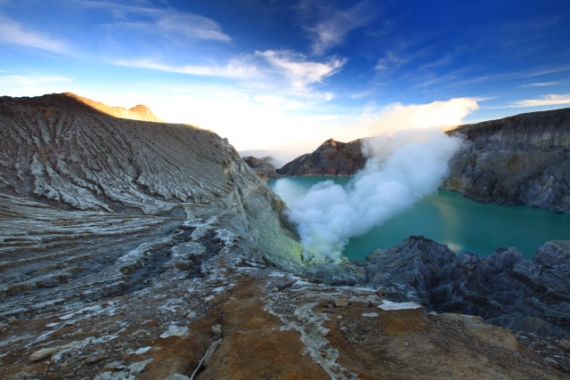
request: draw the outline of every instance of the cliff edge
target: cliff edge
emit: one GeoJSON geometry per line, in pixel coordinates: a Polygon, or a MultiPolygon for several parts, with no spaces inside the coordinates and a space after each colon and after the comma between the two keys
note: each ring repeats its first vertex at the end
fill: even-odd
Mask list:
{"type": "Polygon", "coordinates": [[[524,204],[566,212],[570,212],[570,109],[557,110],[531,113],[470,125],[466,125],[449,132],[449,134],[463,137],[467,143],[462,150],[453,157],[450,163],[450,175],[443,185],[445,189],[456,191],[470,198],[483,202],[503,204],[524,204]]]}

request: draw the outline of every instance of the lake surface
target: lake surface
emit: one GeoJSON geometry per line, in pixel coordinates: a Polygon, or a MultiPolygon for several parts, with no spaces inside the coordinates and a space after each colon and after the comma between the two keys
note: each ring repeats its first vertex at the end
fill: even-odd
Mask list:
{"type": "MultiPolygon", "coordinates": [[[[533,257],[538,247],[548,240],[570,240],[570,214],[562,214],[524,206],[502,206],[479,203],[468,199],[455,192],[441,191],[423,199],[406,211],[397,215],[383,224],[374,228],[364,235],[352,238],[344,253],[350,260],[358,260],[366,257],[377,248],[390,248],[398,245],[411,235],[421,235],[447,245],[457,253],[471,252],[481,256],[487,256],[495,252],[498,247],[516,247],[528,257],[533,257]]],[[[350,177],[316,177],[291,177],[270,181],[269,185],[289,206],[299,199],[314,185],[325,180],[331,180],[344,186],[350,182],[350,177]]]]}

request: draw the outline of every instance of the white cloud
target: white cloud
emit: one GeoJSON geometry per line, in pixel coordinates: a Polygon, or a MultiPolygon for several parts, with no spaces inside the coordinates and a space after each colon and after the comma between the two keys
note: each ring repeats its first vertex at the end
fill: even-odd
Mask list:
{"type": "MultiPolygon", "coordinates": [[[[333,47],[341,45],[349,34],[353,31],[364,26],[375,17],[374,14],[368,6],[366,2],[361,2],[349,9],[336,9],[320,7],[317,11],[318,15],[318,21],[312,25],[305,28],[309,32],[312,40],[312,49],[313,53],[319,55],[325,53],[333,47]]],[[[307,7],[303,7],[303,12],[307,12],[307,7]]]]}
{"type": "Polygon", "coordinates": [[[463,124],[466,117],[471,113],[479,108],[478,99],[468,98],[454,98],[446,101],[435,101],[430,103],[406,105],[399,103],[391,104],[381,108],[366,109],[359,117],[338,129],[337,138],[346,141],[362,137],[369,137],[386,134],[390,134],[399,131],[411,129],[448,129],[463,124]]]}
{"type": "Polygon", "coordinates": [[[23,46],[33,48],[44,50],[57,53],[66,53],[68,49],[63,41],[58,40],[24,28],[21,24],[5,16],[0,15],[0,43],[23,46]]]}
{"type": "Polygon", "coordinates": [[[203,16],[192,14],[171,14],[167,13],[161,15],[156,21],[156,26],[161,30],[167,33],[184,36],[185,38],[227,42],[231,42],[231,37],[223,32],[221,26],[216,22],[203,16]]]}
{"type": "Polygon", "coordinates": [[[170,65],[152,59],[120,60],[113,61],[116,65],[198,76],[215,77],[242,80],[247,86],[260,88],[277,93],[294,97],[313,98],[313,100],[328,101],[335,97],[332,92],[320,92],[315,90],[314,86],[321,84],[328,78],[339,72],[347,60],[334,58],[321,62],[307,59],[304,55],[288,51],[276,50],[258,51],[253,54],[231,59],[227,64],[217,65],[170,65]]]}
{"type": "Polygon", "coordinates": [[[221,66],[191,65],[176,66],[165,64],[148,59],[140,59],[136,60],[118,60],[114,62],[115,65],[155,70],[167,72],[192,75],[199,76],[241,79],[254,77],[260,74],[260,70],[256,66],[241,62],[237,59],[231,60],[228,64],[221,66]]]}
{"type": "Polygon", "coordinates": [[[258,51],[256,55],[263,58],[275,69],[288,79],[292,88],[300,93],[307,93],[311,85],[322,83],[327,78],[337,73],[345,64],[346,60],[338,58],[331,59],[325,62],[309,61],[305,56],[286,51],[267,50],[262,52],[258,51]]]}
{"type": "Polygon", "coordinates": [[[312,150],[329,135],[327,129],[339,122],[330,114],[325,120],[321,119],[325,113],[313,100],[296,101],[287,96],[277,95],[271,91],[242,90],[233,85],[196,84],[191,86],[181,84],[155,87],[152,92],[126,88],[122,90],[110,91],[103,89],[97,91],[89,90],[79,94],[108,104],[129,107],[135,104],[146,104],[162,119],[168,122],[187,123],[211,130],[226,138],[239,150],[260,149],[268,149],[272,151],[287,151],[286,159],[291,159],[302,153],[312,150]],[[298,136],[304,136],[301,141],[298,136]]]}
{"type": "Polygon", "coordinates": [[[544,95],[538,98],[532,99],[528,99],[515,102],[510,105],[510,107],[519,108],[549,106],[566,105],[570,105],[570,94],[551,94],[549,95],[544,95]]]}

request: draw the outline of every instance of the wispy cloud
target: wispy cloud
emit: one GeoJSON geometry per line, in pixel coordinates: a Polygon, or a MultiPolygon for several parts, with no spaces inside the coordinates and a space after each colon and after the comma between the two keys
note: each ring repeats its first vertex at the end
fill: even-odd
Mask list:
{"type": "Polygon", "coordinates": [[[135,29],[151,33],[172,36],[170,37],[183,38],[189,40],[199,40],[225,42],[229,42],[233,39],[224,32],[219,23],[207,17],[194,13],[175,11],[166,7],[157,8],[147,1],[141,1],[129,4],[125,4],[113,1],[95,0],[74,0],[73,3],[77,6],[84,8],[98,9],[109,12],[119,21],[107,25],[115,28],[135,29]],[[130,20],[128,16],[136,16],[136,20],[130,20]]]}
{"type": "Polygon", "coordinates": [[[535,88],[546,87],[555,86],[559,84],[560,83],[555,81],[551,81],[549,82],[537,82],[525,84],[520,86],[522,88],[535,88]]]}
{"type": "Polygon", "coordinates": [[[299,97],[311,97],[322,100],[331,100],[335,95],[329,92],[319,92],[315,90],[315,86],[321,84],[328,78],[339,72],[347,60],[339,58],[332,58],[321,61],[311,60],[302,54],[284,50],[267,50],[265,51],[257,51],[253,54],[245,55],[230,60],[227,64],[207,65],[172,65],[149,59],[138,59],[134,60],[124,59],[113,61],[115,65],[197,76],[212,77],[241,80],[247,81],[248,85],[256,85],[267,89],[272,88],[277,92],[299,97]]]}
{"type": "Polygon", "coordinates": [[[406,60],[401,57],[394,52],[389,50],[384,57],[380,58],[375,66],[375,69],[380,72],[398,68],[399,67],[406,63],[406,60]]]}
{"type": "Polygon", "coordinates": [[[551,94],[549,95],[544,95],[538,98],[532,99],[528,99],[515,102],[509,105],[511,106],[509,107],[520,108],[548,106],[566,105],[570,105],[570,94],[551,94]]]}
{"type": "Polygon", "coordinates": [[[549,75],[553,74],[557,74],[570,71],[570,66],[558,66],[556,67],[552,67],[534,70],[523,74],[522,76],[525,78],[532,78],[549,75]]]}
{"type": "Polygon", "coordinates": [[[166,72],[199,76],[214,77],[241,79],[251,78],[260,75],[260,69],[254,65],[248,64],[236,59],[231,61],[227,64],[222,66],[192,65],[175,66],[162,63],[148,59],[140,59],[136,60],[117,60],[113,63],[117,65],[122,66],[146,69],[155,70],[166,72]]]}
{"type": "Polygon", "coordinates": [[[319,55],[324,54],[332,48],[341,45],[345,40],[349,33],[364,26],[373,19],[375,18],[375,12],[371,8],[365,0],[348,9],[335,9],[323,6],[322,4],[311,2],[306,2],[298,9],[303,13],[316,13],[316,21],[311,22],[305,29],[309,32],[310,37],[312,41],[312,53],[319,55]]]}
{"type": "Polygon", "coordinates": [[[311,85],[321,83],[327,78],[337,73],[346,63],[346,59],[334,58],[324,62],[320,62],[308,60],[304,55],[286,51],[267,50],[262,52],[257,51],[256,55],[263,58],[276,70],[289,80],[293,89],[301,93],[308,93],[311,85]]]}
{"type": "Polygon", "coordinates": [[[6,44],[23,46],[58,53],[68,53],[68,48],[63,41],[50,37],[44,35],[34,31],[27,29],[19,23],[12,19],[2,15],[0,15],[0,43],[6,44]]]}

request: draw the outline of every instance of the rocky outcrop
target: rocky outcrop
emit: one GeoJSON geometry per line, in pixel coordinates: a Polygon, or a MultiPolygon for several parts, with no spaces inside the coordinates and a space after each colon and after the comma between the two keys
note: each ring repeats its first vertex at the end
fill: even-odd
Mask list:
{"type": "Polygon", "coordinates": [[[458,192],[477,201],[504,204],[524,204],[567,212],[570,212],[570,109],[557,110],[524,114],[497,120],[459,127],[448,133],[463,137],[466,141],[465,147],[450,161],[450,175],[442,187],[458,192]]]}
{"type": "Polygon", "coordinates": [[[570,338],[570,241],[550,241],[540,248],[531,262],[514,248],[500,249],[493,255],[487,258],[481,258],[473,254],[457,255],[446,246],[421,237],[411,237],[399,247],[389,250],[377,252],[369,257],[363,265],[367,275],[366,283],[376,287],[394,288],[415,294],[417,301],[439,312],[453,312],[480,316],[489,322],[506,328],[559,338],[570,338]]]}
{"type": "Polygon", "coordinates": [[[315,175],[353,175],[364,166],[366,159],[362,152],[362,140],[356,140],[351,142],[345,143],[330,139],[321,144],[313,153],[303,155],[290,162],[281,168],[277,170],[277,174],[292,176],[315,175]]]}
{"type": "Polygon", "coordinates": [[[276,170],[271,161],[271,157],[265,157],[259,158],[252,156],[247,156],[243,158],[249,167],[261,178],[265,180],[275,178],[278,176],[276,170]]]}

